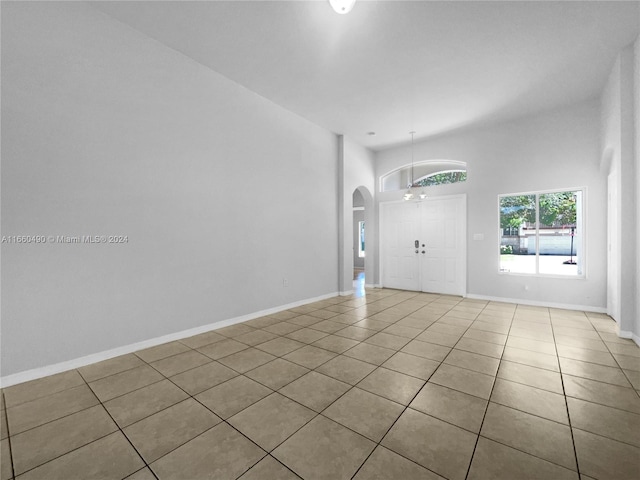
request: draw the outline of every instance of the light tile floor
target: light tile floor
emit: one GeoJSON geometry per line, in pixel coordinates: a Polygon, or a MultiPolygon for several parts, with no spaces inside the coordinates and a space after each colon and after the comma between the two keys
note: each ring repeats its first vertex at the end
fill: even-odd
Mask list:
{"type": "Polygon", "coordinates": [[[9,388],[2,391],[1,479],[219,479],[441,479],[640,479],[640,348],[614,334],[614,322],[605,315],[480,301],[422,293],[374,289],[359,297],[336,297],[9,388]]]}

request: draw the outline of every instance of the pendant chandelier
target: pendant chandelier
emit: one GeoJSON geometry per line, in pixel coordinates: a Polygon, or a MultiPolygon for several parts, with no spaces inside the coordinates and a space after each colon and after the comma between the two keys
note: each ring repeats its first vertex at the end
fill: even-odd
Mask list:
{"type": "MultiPolygon", "coordinates": [[[[403,197],[403,200],[407,201],[414,198],[414,194],[412,189],[414,182],[414,138],[415,130],[410,132],[411,138],[411,160],[410,177],[407,190],[403,197]]],[[[420,199],[425,199],[427,196],[424,187],[419,195],[420,199]]]]}

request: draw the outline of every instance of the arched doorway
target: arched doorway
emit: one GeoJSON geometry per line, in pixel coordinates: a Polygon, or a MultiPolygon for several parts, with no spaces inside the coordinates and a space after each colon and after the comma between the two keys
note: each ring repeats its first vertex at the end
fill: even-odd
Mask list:
{"type": "Polygon", "coordinates": [[[373,197],[366,187],[360,186],[355,189],[352,194],[352,260],[349,265],[353,270],[353,283],[354,293],[358,296],[364,295],[364,291],[365,285],[374,285],[374,281],[375,245],[373,232],[375,232],[375,217],[374,212],[373,197]]]}

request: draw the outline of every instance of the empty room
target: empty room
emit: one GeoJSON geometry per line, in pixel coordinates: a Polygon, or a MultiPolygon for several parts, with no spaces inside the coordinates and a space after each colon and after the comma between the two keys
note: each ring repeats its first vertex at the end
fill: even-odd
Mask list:
{"type": "Polygon", "coordinates": [[[369,0],[195,1],[1,1],[1,157],[0,480],[289,480],[436,480],[638,480],[640,474],[640,1],[383,1],[369,0]]]}

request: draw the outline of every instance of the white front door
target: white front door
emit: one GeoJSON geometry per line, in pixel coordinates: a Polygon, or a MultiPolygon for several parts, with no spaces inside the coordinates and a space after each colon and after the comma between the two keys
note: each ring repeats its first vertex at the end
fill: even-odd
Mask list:
{"type": "Polygon", "coordinates": [[[465,238],[466,216],[466,195],[430,198],[421,201],[381,204],[381,249],[382,283],[383,287],[458,295],[464,295],[466,291],[466,249],[465,238]]]}
{"type": "Polygon", "coordinates": [[[419,240],[420,226],[420,203],[393,203],[381,204],[381,224],[382,228],[381,237],[383,247],[382,262],[382,282],[385,287],[409,290],[420,290],[419,254],[414,241],[419,240]]]}
{"type": "Polygon", "coordinates": [[[422,291],[456,295],[465,295],[465,254],[464,234],[466,219],[465,211],[466,207],[465,197],[460,196],[429,199],[425,200],[422,205],[421,238],[420,254],[422,258],[421,279],[422,291]]]}

